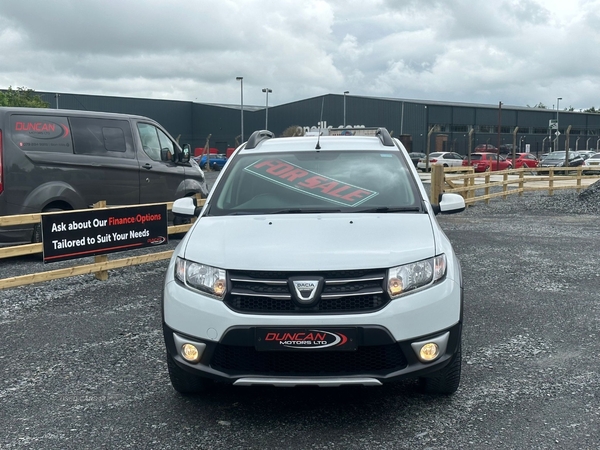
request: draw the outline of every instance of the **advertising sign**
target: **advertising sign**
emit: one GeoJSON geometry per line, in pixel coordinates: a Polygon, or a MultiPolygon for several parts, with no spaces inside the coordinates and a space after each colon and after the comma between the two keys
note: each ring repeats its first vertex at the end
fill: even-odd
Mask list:
{"type": "Polygon", "coordinates": [[[168,242],[167,208],[165,204],[144,206],[90,210],[47,215],[42,216],[43,254],[43,262],[53,262],[110,253],[163,244],[168,242]]]}
{"type": "Polygon", "coordinates": [[[243,169],[247,172],[292,190],[336,204],[353,207],[360,205],[378,194],[374,191],[337,180],[295,165],[284,160],[264,158],[243,169]]]}

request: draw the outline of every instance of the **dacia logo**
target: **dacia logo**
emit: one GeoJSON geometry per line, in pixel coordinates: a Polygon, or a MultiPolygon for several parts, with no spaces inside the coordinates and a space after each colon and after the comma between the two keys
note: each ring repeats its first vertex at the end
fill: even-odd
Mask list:
{"type": "Polygon", "coordinates": [[[320,287],[322,283],[322,278],[309,279],[297,277],[290,280],[293,290],[292,294],[297,303],[304,305],[311,305],[317,301],[320,291],[320,287]]]}

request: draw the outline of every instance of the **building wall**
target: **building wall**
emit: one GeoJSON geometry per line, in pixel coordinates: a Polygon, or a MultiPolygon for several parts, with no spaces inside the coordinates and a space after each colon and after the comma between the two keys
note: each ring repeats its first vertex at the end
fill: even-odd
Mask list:
{"type": "MultiPolygon", "coordinates": [[[[512,144],[516,137],[517,146],[529,145],[531,151],[540,154],[548,150],[556,136],[549,134],[548,124],[551,119],[556,119],[556,111],[521,107],[499,106],[367,97],[346,95],[346,126],[386,127],[395,137],[403,135],[411,141],[413,151],[425,152],[427,145],[427,135],[431,127],[435,130],[431,138],[431,151],[435,150],[436,142],[445,142],[444,148],[467,154],[469,130],[473,130],[472,147],[482,143],[501,144],[512,144]],[[499,121],[501,134],[497,129],[499,121]]],[[[60,108],[137,114],[149,117],[162,124],[181,143],[190,143],[193,148],[203,148],[210,134],[210,146],[218,148],[223,153],[241,141],[241,113],[239,105],[217,105],[178,101],[70,94],[60,94],[58,101],[60,108]]],[[[268,128],[279,136],[289,126],[316,127],[322,121],[324,126],[340,127],[344,122],[344,96],[340,94],[329,94],[268,108],[268,128]]],[[[567,127],[571,126],[569,145],[571,149],[596,148],[600,143],[600,114],[559,111],[559,148],[564,150],[567,127]]],[[[264,106],[244,106],[244,139],[248,138],[253,131],[265,128],[266,111],[264,106]]],[[[37,93],[55,109],[57,99],[54,93],[37,93]]]]}

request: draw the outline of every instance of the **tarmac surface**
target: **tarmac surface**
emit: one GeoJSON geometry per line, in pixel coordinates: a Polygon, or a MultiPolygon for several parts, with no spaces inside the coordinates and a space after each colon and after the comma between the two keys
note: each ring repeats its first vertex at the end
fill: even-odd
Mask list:
{"type": "MultiPolygon", "coordinates": [[[[465,285],[462,383],[455,396],[431,397],[419,393],[413,380],[376,388],[248,388],[221,386],[199,397],[183,398],[172,389],[168,379],[161,328],[160,294],[166,261],[111,271],[108,282],[82,276],[0,291],[0,416],[2,449],[98,449],[102,448],[165,449],[482,449],[596,449],[600,440],[600,335],[599,216],[595,209],[578,209],[579,195],[563,192],[552,197],[537,193],[474,205],[461,214],[437,217],[461,260],[465,285]]],[[[31,258],[0,260],[0,277],[52,269],[31,258]]]]}

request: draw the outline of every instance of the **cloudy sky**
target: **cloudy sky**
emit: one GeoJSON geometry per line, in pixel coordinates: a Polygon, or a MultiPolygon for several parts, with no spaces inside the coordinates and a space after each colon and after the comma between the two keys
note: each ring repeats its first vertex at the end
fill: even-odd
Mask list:
{"type": "Polygon", "coordinates": [[[235,77],[243,76],[245,105],[265,105],[264,87],[272,89],[268,104],[277,105],[329,93],[381,97],[491,104],[555,106],[557,97],[562,97],[559,107],[600,108],[600,0],[4,0],[0,1],[0,88],[23,86],[38,91],[168,99],[213,103],[240,104],[240,83],[235,77]]]}

